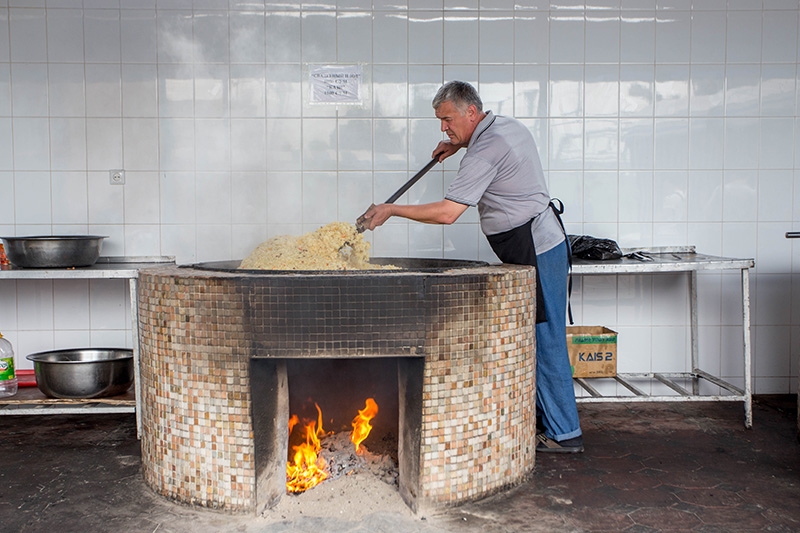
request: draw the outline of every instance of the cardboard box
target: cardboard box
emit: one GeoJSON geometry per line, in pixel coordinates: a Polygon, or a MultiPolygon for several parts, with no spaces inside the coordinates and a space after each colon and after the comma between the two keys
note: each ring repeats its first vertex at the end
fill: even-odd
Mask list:
{"type": "Polygon", "coordinates": [[[616,375],[617,357],[617,332],[602,326],[567,326],[567,343],[573,377],[580,378],[612,377],[616,375]]]}

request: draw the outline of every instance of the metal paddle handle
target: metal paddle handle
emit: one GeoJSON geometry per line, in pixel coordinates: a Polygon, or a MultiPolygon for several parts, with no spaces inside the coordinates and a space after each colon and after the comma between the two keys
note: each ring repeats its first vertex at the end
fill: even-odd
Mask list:
{"type": "Polygon", "coordinates": [[[437,163],[438,163],[438,155],[412,177],[392,195],[384,202],[390,204],[395,202],[399,198],[437,163]]]}
{"type": "MultiPolygon", "coordinates": [[[[394,203],[399,198],[424,175],[438,162],[438,157],[442,154],[437,154],[430,162],[412,177],[401,187],[387,199],[385,203],[394,203]]],[[[364,223],[365,221],[364,214],[356,220],[356,228],[359,233],[363,233],[366,229],[364,223]]],[[[374,207],[374,204],[369,207],[374,207]]]]}

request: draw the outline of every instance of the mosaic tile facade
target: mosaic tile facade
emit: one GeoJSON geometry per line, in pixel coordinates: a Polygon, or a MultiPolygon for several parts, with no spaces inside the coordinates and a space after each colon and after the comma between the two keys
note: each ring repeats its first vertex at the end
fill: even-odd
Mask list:
{"type": "Polygon", "coordinates": [[[145,482],[159,494],[176,501],[235,512],[251,512],[258,507],[250,358],[323,358],[377,356],[424,358],[419,444],[400,453],[415,454],[411,462],[419,468],[400,490],[413,510],[446,506],[488,495],[520,482],[534,467],[535,425],[533,269],[506,265],[432,272],[273,274],[214,273],[172,266],[142,270],[139,277],[142,411],[142,457],[145,482]]]}

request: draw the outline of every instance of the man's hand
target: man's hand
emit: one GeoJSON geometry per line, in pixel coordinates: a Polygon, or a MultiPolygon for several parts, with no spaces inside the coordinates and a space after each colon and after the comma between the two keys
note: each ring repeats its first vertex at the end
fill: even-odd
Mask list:
{"type": "Polygon", "coordinates": [[[463,147],[462,145],[457,145],[452,143],[448,140],[449,141],[440,141],[436,148],[434,150],[432,154],[432,158],[437,158],[440,163],[445,159],[456,153],[459,149],[463,147]]]}
{"type": "Polygon", "coordinates": [[[357,220],[365,229],[373,230],[387,221],[392,215],[393,204],[381,204],[377,205],[371,205],[369,209],[357,220]]]}

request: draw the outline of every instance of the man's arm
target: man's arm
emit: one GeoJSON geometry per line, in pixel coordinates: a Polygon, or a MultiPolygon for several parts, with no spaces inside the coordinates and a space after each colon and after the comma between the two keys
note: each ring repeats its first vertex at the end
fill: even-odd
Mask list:
{"type": "Polygon", "coordinates": [[[417,205],[406,205],[384,204],[373,206],[364,214],[366,228],[372,230],[384,223],[392,216],[398,216],[420,222],[434,224],[453,224],[469,206],[446,199],[437,202],[417,205]]]}

